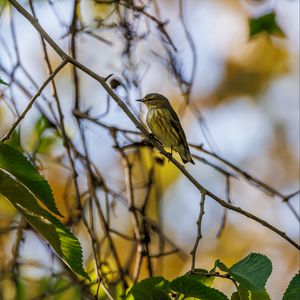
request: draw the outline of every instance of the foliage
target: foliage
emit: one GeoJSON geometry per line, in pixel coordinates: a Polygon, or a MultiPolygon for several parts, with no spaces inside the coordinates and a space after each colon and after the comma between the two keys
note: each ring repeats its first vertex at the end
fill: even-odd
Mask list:
{"type": "Polygon", "coordinates": [[[12,178],[13,176],[16,182],[20,182],[34,195],[53,213],[62,216],[59,212],[56,206],[52,191],[47,181],[38,173],[36,169],[29,161],[24,155],[17,150],[1,142],[0,147],[0,168],[5,171],[9,173],[12,178]]]}
{"type": "Polygon", "coordinates": [[[82,266],[82,252],[80,244],[78,240],[62,223],[39,204],[36,199],[37,199],[53,213],[61,216],[56,207],[51,189],[47,181],[40,175],[36,169],[23,154],[14,148],[1,142],[0,144],[0,193],[5,196],[36,230],[47,240],[57,253],[62,260],[76,273],[86,278],[89,278],[82,266]]]}
{"type": "MultiPolygon", "coordinates": [[[[205,53],[205,43],[201,45],[188,29],[195,19],[184,13],[192,7],[177,0],[179,17],[168,24],[168,11],[172,1],[72,1],[48,1],[41,6],[32,1],[27,5],[15,0],[10,0],[10,10],[4,23],[5,34],[0,43],[0,49],[12,64],[0,61],[0,69],[10,86],[1,90],[1,105],[5,107],[0,118],[8,111],[16,121],[0,143],[0,202],[8,203],[13,209],[12,217],[1,218],[0,239],[6,245],[0,257],[4,262],[4,276],[0,276],[0,298],[2,299],[2,283],[8,276],[17,299],[73,299],[180,300],[187,299],[220,300],[228,299],[219,282],[232,284],[234,291],[230,300],[271,300],[265,285],[272,272],[272,263],[264,254],[253,253],[235,263],[235,257],[244,256],[248,248],[246,237],[253,236],[248,231],[241,242],[231,231],[238,253],[229,239],[225,237],[231,225],[227,225],[227,212],[234,211],[273,231],[297,248],[297,243],[286,234],[252,212],[243,209],[234,201],[236,186],[231,180],[243,180],[268,195],[280,198],[284,205],[289,205],[289,199],[297,195],[295,191],[285,194],[230,162],[218,152],[202,113],[225,100],[233,102],[237,95],[248,96],[259,105],[260,95],[272,78],[287,73],[290,60],[287,43],[272,43],[271,36],[286,37],[277,21],[275,12],[249,20],[249,38],[262,34],[260,38],[250,40],[244,38],[235,52],[227,51],[213,54],[217,59],[206,74],[214,74],[214,64],[221,70],[219,84],[207,94],[208,104],[196,90],[197,58],[198,52],[205,53]],[[156,72],[155,80],[166,79],[162,71],[169,73],[178,90],[172,89],[161,80],[158,89],[165,87],[172,103],[179,116],[191,117],[201,131],[199,144],[191,145],[193,153],[199,164],[199,174],[179,164],[176,154],[170,156],[144,126],[133,96],[145,91],[148,68],[156,72]],[[186,252],[165,229],[161,207],[166,191],[174,188],[177,180],[183,175],[203,200],[197,225],[197,237],[192,252],[192,269],[182,276],[178,275],[179,270],[186,269],[186,252]],[[204,202],[206,195],[225,209],[218,236],[227,231],[213,248],[204,247],[205,256],[218,258],[221,252],[223,262],[218,259],[210,271],[194,267],[198,263],[197,248],[202,236],[202,218],[208,207],[204,202]],[[23,268],[30,269],[32,264],[23,259],[22,244],[28,245],[28,232],[33,230],[45,239],[64,262],[57,273],[54,258],[49,271],[38,258],[35,267],[47,272],[44,280],[24,277],[23,268]],[[24,60],[21,18],[37,31],[41,44],[41,54],[33,50],[33,61],[39,65],[39,73],[35,74],[31,59],[24,60]],[[63,209],[69,226],[85,240],[91,242],[87,251],[87,264],[91,272],[91,282],[70,275],[69,268],[78,275],[88,278],[82,264],[82,250],[79,241],[60,220],[61,215],[57,207],[63,209]],[[225,196],[215,184],[215,177],[205,182],[202,177],[209,173],[200,171],[204,164],[216,171],[218,179],[224,178],[225,196]],[[61,31],[55,34],[64,38],[64,43],[52,41],[52,24],[61,31]],[[44,8],[52,11],[53,23],[43,20],[44,8]],[[50,185],[37,171],[41,165],[46,172],[50,185]],[[47,78],[41,86],[41,69],[47,67],[47,78]],[[90,90],[90,81],[95,80],[100,84],[95,91],[90,90]],[[102,109],[106,99],[106,110],[100,114],[95,107],[102,109]],[[15,213],[14,206],[22,215],[21,223],[15,213]],[[103,47],[112,47],[108,58],[103,47]],[[131,121],[125,125],[122,118],[126,115],[131,121]],[[73,9],[63,13],[64,17],[59,13],[62,8],[73,9]],[[55,65],[62,66],[59,76],[56,72],[55,65]],[[29,294],[35,284],[37,295],[29,294]],[[12,245],[12,261],[7,250],[12,245]],[[165,278],[157,276],[171,271],[165,278]],[[123,115],[118,123],[118,113],[123,115]],[[120,217],[120,209],[126,212],[120,217]],[[26,126],[25,117],[31,127],[26,126]],[[43,57],[43,64],[37,57],[43,57]],[[152,68],[158,63],[159,69],[152,68]],[[30,118],[39,114],[38,119],[30,118]]],[[[299,273],[292,280],[284,296],[284,300],[292,300],[299,292],[299,273]]],[[[190,186],[182,195],[191,203],[190,186]]],[[[179,222],[180,211],[169,218],[179,222]]],[[[220,38],[208,30],[208,37],[220,38]]],[[[235,6],[241,14],[245,18],[239,4],[235,6]]],[[[280,145],[287,149],[286,144],[280,138],[280,145]]],[[[201,6],[200,1],[194,1],[193,6],[201,6]]],[[[9,85],[0,78],[0,85],[9,85]]],[[[4,5],[0,13],[7,13],[4,5]]],[[[8,116],[3,122],[7,128],[8,116]]]]}
{"type": "Polygon", "coordinates": [[[268,33],[266,34],[271,35],[279,37],[285,37],[285,35],[281,28],[278,24],[276,20],[276,16],[275,12],[271,12],[271,13],[255,18],[249,20],[250,33],[250,37],[254,37],[253,36],[263,32],[268,33]]]}
{"type": "Polygon", "coordinates": [[[0,84],[7,85],[9,84],[7,83],[0,78],[0,84]]]}
{"type": "Polygon", "coordinates": [[[217,290],[210,287],[208,287],[187,275],[185,275],[177,278],[170,283],[171,290],[177,293],[182,294],[185,298],[190,297],[197,299],[206,300],[224,300],[228,299],[224,294],[217,290]]]}
{"type": "Polygon", "coordinates": [[[251,254],[231,267],[231,268],[226,267],[223,263],[217,261],[216,265],[223,271],[224,271],[231,275],[233,279],[243,286],[251,290],[262,290],[265,286],[266,282],[270,275],[272,271],[272,264],[270,260],[265,256],[261,254],[257,253],[251,253],[251,254]]]}
{"type": "Polygon", "coordinates": [[[170,300],[170,299],[167,293],[170,289],[168,281],[162,277],[154,277],[147,279],[143,280],[132,287],[128,293],[128,294],[125,299],[130,300],[154,300],[158,299],[165,300],[170,300]]]}
{"type": "Polygon", "coordinates": [[[297,299],[298,296],[299,298],[300,292],[300,272],[298,272],[293,278],[290,283],[283,296],[283,300],[292,300],[297,299]]]}
{"type": "MultiPolygon", "coordinates": [[[[186,299],[217,300],[228,299],[222,292],[211,287],[215,278],[218,277],[229,279],[236,283],[237,291],[232,294],[231,300],[271,300],[265,288],[265,284],[272,271],[272,263],[265,255],[257,253],[252,253],[229,268],[222,261],[217,260],[213,269],[209,272],[203,269],[195,269],[194,272],[189,272],[182,276],[175,278],[171,283],[162,277],[154,277],[143,280],[132,287],[127,294],[126,299],[133,299],[138,300],[147,299],[151,300],[166,299],[171,295],[176,295],[177,299],[186,299]],[[221,274],[215,271],[217,268],[226,274],[221,274]]],[[[284,300],[293,298],[298,293],[300,288],[299,283],[299,274],[297,274],[291,282],[285,294],[284,300]]]]}

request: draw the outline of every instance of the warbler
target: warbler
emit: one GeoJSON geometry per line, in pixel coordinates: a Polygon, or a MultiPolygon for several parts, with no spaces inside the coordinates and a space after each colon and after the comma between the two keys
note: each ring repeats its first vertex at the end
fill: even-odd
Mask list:
{"type": "Polygon", "coordinates": [[[195,164],[191,156],[184,131],[180,123],[180,121],[176,113],[172,107],[168,99],[164,96],[160,94],[156,93],[149,93],[144,98],[136,100],[143,103],[147,106],[148,111],[146,119],[147,124],[151,131],[154,135],[161,143],[163,145],[167,147],[171,147],[171,152],[173,149],[178,152],[181,158],[184,163],[190,162],[193,164],[195,164]]]}

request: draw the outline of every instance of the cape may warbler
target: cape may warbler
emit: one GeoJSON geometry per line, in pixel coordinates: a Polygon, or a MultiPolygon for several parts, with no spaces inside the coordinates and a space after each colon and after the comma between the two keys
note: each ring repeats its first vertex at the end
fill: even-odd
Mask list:
{"type": "Polygon", "coordinates": [[[165,146],[170,147],[180,154],[181,159],[185,163],[190,162],[194,165],[194,161],[192,159],[187,142],[186,137],[177,114],[171,106],[167,98],[160,94],[156,93],[152,93],[146,95],[143,99],[137,100],[143,103],[147,106],[148,111],[146,119],[147,124],[151,131],[160,142],[165,146]]]}

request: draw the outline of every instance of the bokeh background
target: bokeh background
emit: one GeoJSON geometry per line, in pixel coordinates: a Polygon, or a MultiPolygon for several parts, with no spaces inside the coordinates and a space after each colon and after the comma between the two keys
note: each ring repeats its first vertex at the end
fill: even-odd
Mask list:
{"type": "MultiPolygon", "coordinates": [[[[177,82],[165,61],[166,53],[155,25],[140,18],[132,19],[140,35],[146,35],[132,45],[130,57],[126,55],[126,42],[121,30],[99,27],[99,21],[112,13],[113,4],[100,5],[88,0],[81,0],[79,8],[80,21],[87,27],[77,36],[77,59],[103,77],[111,73],[123,84],[115,90],[126,102],[136,116],[144,120],[146,109],[133,101],[150,92],[158,92],[167,96],[179,113],[190,144],[201,144],[286,195],[299,190],[299,0],[257,1],[219,0],[184,0],[184,18],[196,47],[197,62],[189,105],[183,109],[184,100],[177,82]],[[276,20],[286,37],[269,36],[265,32],[249,38],[249,19],[271,12],[276,11],[276,20]]],[[[207,199],[203,227],[203,237],[200,242],[196,265],[210,270],[217,258],[230,265],[252,252],[264,253],[273,261],[273,271],[266,288],[274,300],[280,299],[290,280],[299,268],[299,252],[284,240],[259,224],[233,212],[228,211],[228,220],[221,237],[216,239],[224,209],[211,199],[207,199]]],[[[39,87],[47,76],[39,35],[27,21],[2,0],[0,22],[0,77],[12,85],[0,87],[0,137],[5,134],[15,119],[13,100],[19,113],[27,105],[29,98],[15,81],[19,82],[33,95],[37,89],[24,71],[25,69],[39,87]],[[17,60],[11,28],[13,17],[19,58],[22,68],[17,67],[13,77],[9,76],[17,60]]],[[[200,195],[190,182],[165,160],[163,166],[156,165],[156,186],[149,214],[158,219],[165,235],[180,249],[180,253],[157,259],[154,273],[172,279],[188,271],[191,263],[189,254],[196,237],[200,195]]],[[[35,129],[41,116],[37,108],[33,107],[22,122],[20,134],[22,149],[29,153],[37,152],[41,171],[50,182],[58,207],[66,217],[72,214],[72,189],[66,194],[66,185],[70,174],[61,140],[53,129],[48,128],[40,136],[35,129]]],[[[234,204],[248,210],[279,228],[299,243],[299,223],[282,199],[268,195],[242,179],[231,179],[230,197],[234,204]]],[[[26,288],[26,299],[31,299],[50,285],[52,272],[61,268],[49,250],[36,234],[27,230],[19,252],[20,280],[26,288]]],[[[107,184],[126,198],[122,165],[119,154],[113,150],[114,143],[108,131],[90,122],[85,122],[84,127],[92,160],[105,177],[107,184]]],[[[118,106],[111,100],[107,100],[106,91],[95,81],[79,71],[80,85],[80,109],[96,117],[108,111],[101,121],[107,124],[135,130],[134,126],[118,106]]],[[[2,196],[0,210],[0,252],[1,296],[5,299],[15,299],[16,289],[8,273],[16,232],[8,229],[19,223],[20,217],[8,202],[2,196]]],[[[39,22],[63,49],[68,51],[70,44],[68,29],[73,15],[73,1],[33,1],[39,22]]],[[[189,78],[195,62],[179,18],[179,7],[177,1],[157,1],[161,21],[170,20],[165,28],[176,46],[176,63],[183,77],[189,78]]],[[[70,67],[66,67],[56,78],[68,134],[80,148],[79,132],[72,114],[74,94],[70,67]]],[[[195,166],[189,164],[185,167],[202,184],[220,197],[225,198],[225,177],[209,166],[197,161],[195,166]]],[[[127,234],[133,233],[127,208],[116,199],[110,199],[113,227],[127,234]]],[[[151,150],[141,150],[140,160],[144,168],[136,167],[133,174],[137,201],[144,195],[140,188],[144,179],[143,169],[149,169],[151,150]]],[[[86,232],[78,227],[76,233],[82,243],[86,265],[90,262],[91,249],[86,232]]],[[[235,290],[231,283],[217,279],[214,285],[229,296],[235,290]]],[[[117,246],[125,256],[131,246],[116,236],[117,246]]],[[[82,191],[86,188],[86,175],[78,164],[82,191]]],[[[299,215],[299,194],[289,200],[299,215]]],[[[192,148],[191,152],[222,166],[219,162],[192,148]]],[[[51,63],[57,65],[60,58],[49,48],[51,63]]],[[[37,101],[47,113],[49,104],[41,96],[37,101]]],[[[75,299],[76,291],[68,290],[62,299],[75,299]]],[[[48,86],[42,95],[51,99],[51,91],[48,86]]],[[[157,10],[152,6],[148,9],[155,14],[157,10]]],[[[127,140],[121,138],[120,142],[126,144],[127,140]]],[[[140,278],[147,275],[144,269],[140,278]]],[[[154,151],[154,157],[160,154],[154,151]]]]}

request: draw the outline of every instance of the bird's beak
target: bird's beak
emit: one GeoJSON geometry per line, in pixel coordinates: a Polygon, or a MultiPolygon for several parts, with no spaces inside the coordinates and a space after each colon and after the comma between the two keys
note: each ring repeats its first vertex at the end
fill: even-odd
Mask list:
{"type": "Polygon", "coordinates": [[[145,101],[142,99],[137,99],[136,101],[141,102],[145,101]]]}

